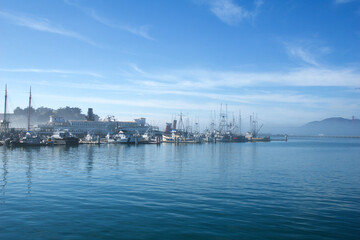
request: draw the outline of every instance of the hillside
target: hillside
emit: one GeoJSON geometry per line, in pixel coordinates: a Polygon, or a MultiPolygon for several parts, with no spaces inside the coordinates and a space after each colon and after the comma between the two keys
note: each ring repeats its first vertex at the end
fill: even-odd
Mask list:
{"type": "Polygon", "coordinates": [[[360,119],[347,119],[339,117],[334,117],[332,118],[328,118],[321,121],[316,121],[310,122],[303,126],[298,129],[297,134],[306,135],[316,135],[323,134],[329,136],[360,136],[360,119]]]}

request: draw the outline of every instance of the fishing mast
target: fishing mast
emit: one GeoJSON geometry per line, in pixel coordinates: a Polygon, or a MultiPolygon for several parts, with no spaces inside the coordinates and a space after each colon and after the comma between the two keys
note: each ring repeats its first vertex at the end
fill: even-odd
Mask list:
{"type": "MultiPolygon", "coordinates": [[[[224,133],[225,133],[227,129],[226,130],[227,126],[227,113],[225,114],[223,113],[222,108],[222,104],[221,102],[220,109],[220,113],[219,117],[220,115],[219,126],[219,132],[223,134],[224,133]]],[[[227,111],[227,104],[226,106],[226,113],[227,111]]]]}
{"type": "Polygon", "coordinates": [[[30,87],[29,101],[28,114],[28,131],[30,131],[30,118],[31,104],[32,95],[31,94],[31,85],[30,87]]]}
{"type": "Polygon", "coordinates": [[[241,112],[239,109],[239,134],[241,134],[241,120],[242,122],[241,116],[241,112]]]}
{"type": "Polygon", "coordinates": [[[4,112],[4,117],[2,122],[1,123],[1,131],[5,133],[7,133],[9,128],[9,122],[7,120],[7,96],[8,98],[7,93],[7,83],[5,86],[5,95],[4,112]]]}

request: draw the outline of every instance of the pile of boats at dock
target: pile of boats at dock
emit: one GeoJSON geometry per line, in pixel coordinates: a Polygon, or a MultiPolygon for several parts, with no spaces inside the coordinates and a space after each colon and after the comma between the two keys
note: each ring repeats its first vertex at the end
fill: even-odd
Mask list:
{"type": "Polygon", "coordinates": [[[4,145],[8,147],[48,146],[64,145],[71,146],[75,146],[81,144],[155,144],[168,143],[177,144],[206,143],[229,142],[245,142],[266,141],[270,141],[270,137],[255,137],[249,133],[246,135],[232,134],[231,132],[225,133],[221,133],[216,131],[203,133],[195,133],[173,130],[167,133],[156,130],[149,127],[148,131],[142,134],[137,131],[119,130],[117,134],[108,134],[104,137],[89,132],[85,137],[80,139],[72,134],[66,129],[55,132],[52,136],[40,136],[34,131],[27,131],[17,135],[10,135],[4,140],[0,142],[0,145],[4,145]]]}
{"type": "Polygon", "coordinates": [[[39,146],[43,146],[66,145],[78,145],[80,141],[77,137],[72,135],[72,134],[65,130],[63,131],[59,131],[55,133],[50,137],[40,137],[36,132],[32,131],[28,131],[23,133],[16,136],[10,134],[10,136],[0,143],[0,145],[4,145],[10,147],[16,147],[39,146]]]}

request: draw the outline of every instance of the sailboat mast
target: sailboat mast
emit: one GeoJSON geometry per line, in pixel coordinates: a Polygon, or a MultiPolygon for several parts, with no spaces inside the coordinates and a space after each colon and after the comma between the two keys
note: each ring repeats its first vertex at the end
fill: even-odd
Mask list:
{"type": "Polygon", "coordinates": [[[5,86],[5,101],[4,105],[5,103],[4,110],[4,122],[3,120],[4,124],[6,124],[6,120],[7,106],[7,83],[5,86]]]}
{"type": "Polygon", "coordinates": [[[31,103],[32,96],[31,95],[31,86],[30,88],[29,102],[28,113],[28,131],[30,131],[30,117],[31,103]]]}

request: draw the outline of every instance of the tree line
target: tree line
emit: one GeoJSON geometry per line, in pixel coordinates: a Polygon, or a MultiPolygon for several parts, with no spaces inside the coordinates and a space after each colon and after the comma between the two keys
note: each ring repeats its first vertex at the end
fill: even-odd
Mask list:
{"type": "MultiPolygon", "coordinates": [[[[83,114],[81,109],[77,107],[68,107],[70,106],[63,107],[56,109],[57,110],[51,108],[45,107],[42,107],[44,106],[35,109],[32,107],[30,107],[30,113],[32,121],[32,122],[36,122],[41,123],[50,121],[49,120],[50,116],[54,115],[59,117],[63,117],[67,120],[86,120],[86,114],[83,114]]],[[[23,118],[28,116],[29,111],[29,107],[27,107],[23,109],[19,107],[16,107],[13,112],[15,118],[23,118]]],[[[94,113],[95,119],[95,120],[99,120],[99,116],[95,114],[94,113]]]]}

